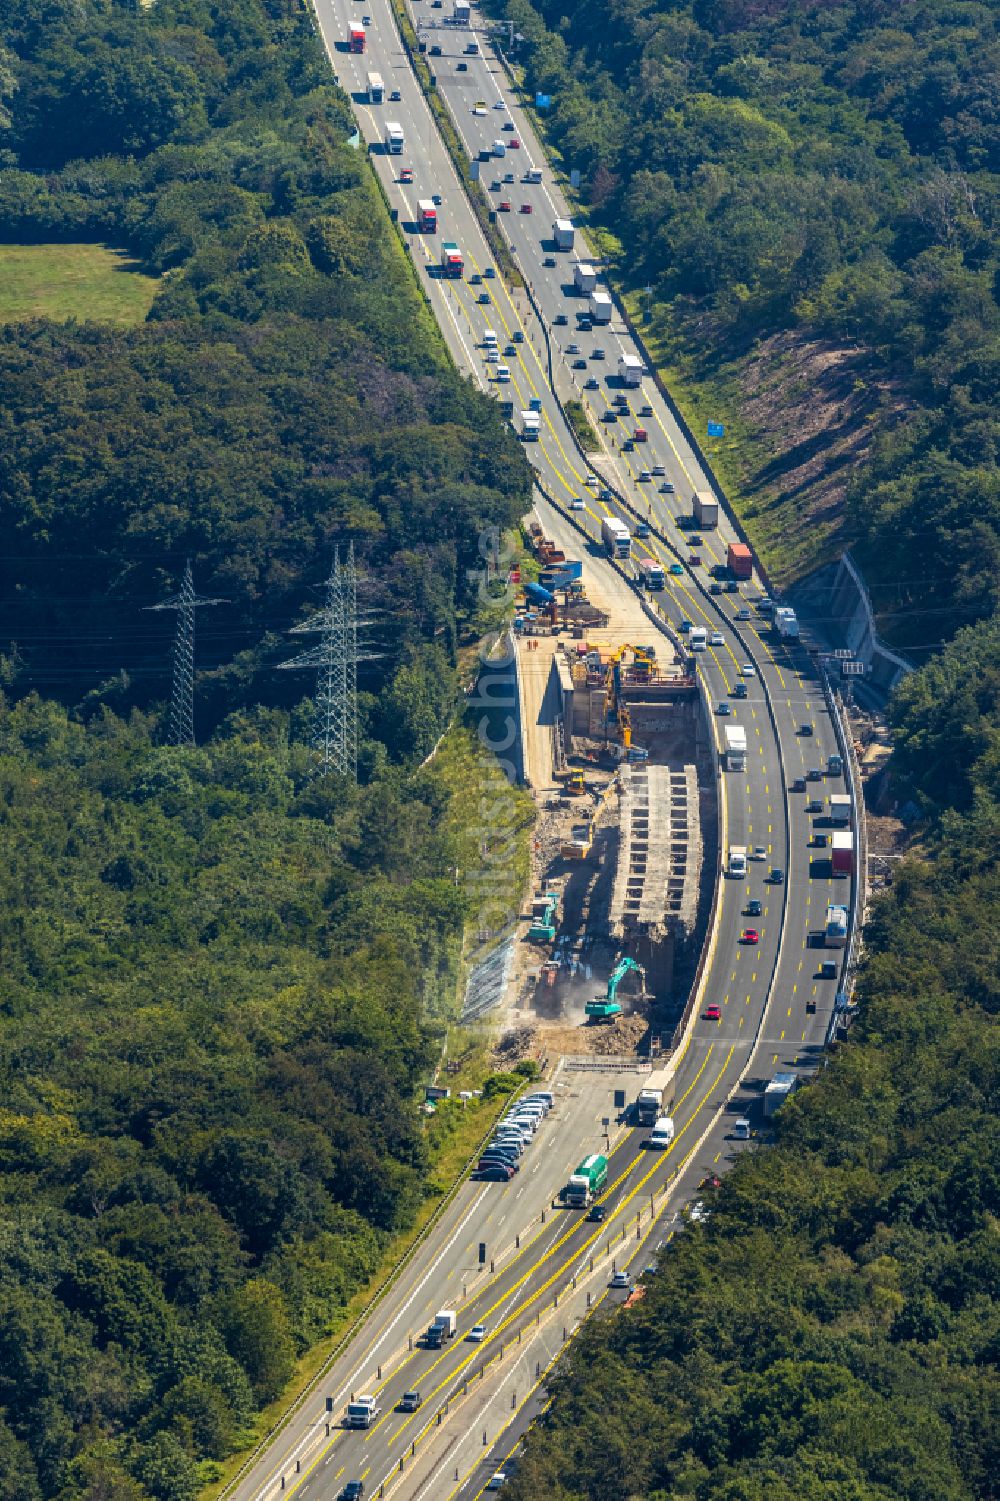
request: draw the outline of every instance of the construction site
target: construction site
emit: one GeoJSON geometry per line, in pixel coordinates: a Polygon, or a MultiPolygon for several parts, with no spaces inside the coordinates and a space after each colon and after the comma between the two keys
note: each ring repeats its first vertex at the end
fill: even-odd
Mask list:
{"type": "Polygon", "coordinates": [[[703,852],[715,847],[715,771],[692,664],[655,625],[628,579],[596,567],[585,543],[575,559],[535,522],[528,529],[529,546],[540,564],[538,582],[525,583],[515,619],[525,775],[539,807],[534,850],[534,889],[514,955],[504,1027],[528,1045],[571,1053],[655,1053],[668,1042],[687,993],[710,889],[703,852]]]}

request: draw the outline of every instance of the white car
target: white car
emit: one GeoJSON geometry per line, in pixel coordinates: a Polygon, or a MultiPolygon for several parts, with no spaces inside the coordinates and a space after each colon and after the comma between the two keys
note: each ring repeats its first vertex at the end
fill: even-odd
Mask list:
{"type": "Polygon", "coordinates": [[[585,508],[585,504],[583,499],[579,497],[576,497],[571,500],[570,507],[571,511],[583,511],[585,508]]]}
{"type": "Polygon", "coordinates": [[[487,112],[486,107],[483,105],[477,104],[472,106],[472,113],[477,116],[485,116],[487,112]]]}
{"type": "Polygon", "coordinates": [[[750,854],[750,859],[758,861],[765,861],[767,858],[767,851],[766,847],[758,845],[753,848],[750,854]]]}
{"type": "Polygon", "coordinates": [[[478,1324],[470,1328],[465,1338],[471,1342],[480,1342],[485,1338],[487,1331],[485,1324],[478,1324]]]}
{"type": "Polygon", "coordinates": [[[486,1488],[488,1490],[495,1491],[500,1489],[507,1483],[507,1477],[505,1472],[495,1472],[488,1482],[486,1488]]]}
{"type": "Polygon", "coordinates": [[[628,1272],[623,1270],[614,1272],[609,1282],[610,1287],[616,1289],[629,1289],[631,1286],[631,1279],[628,1272]]]}
{"type": "Polygon", "coordinates": [[[709,639],[712,646],[720,646],[724,645],[724,637],[721,632],[715,631],[717,632],[712,632],[709,639]]]}
{"type": "Polygon", "coordinates": [[[501,99],[499,99],[494,102],[493,108],[496,110],[501,110],[505,108],[505,102],[501,99]]]}
{"type": "Polygon", "coordinates": [[[586,476],[584,483],[589,488],[595,489],[599,488],[599,479],[594,475],[591,474],[586,476]]]}
{"type": "Polygon", "coordinates": [[[654,476],[661,477],[665,475],[665,467],[661,464],[657,464],[653,466],[653,471],[654,476]]]}
{"type": "Polygon", "coordinates": [[[746,678],[753,677],[757,674],[754,665],[748,662],[744,662],[741,667],[741,675],[746,678]]]}

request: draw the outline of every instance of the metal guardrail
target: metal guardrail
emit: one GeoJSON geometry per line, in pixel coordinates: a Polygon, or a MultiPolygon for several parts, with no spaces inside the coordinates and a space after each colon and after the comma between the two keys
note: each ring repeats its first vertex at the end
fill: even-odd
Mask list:
{"type": "MultiPolygon", "coordinates": [[[[854,746],[853,736],[839,692],[832,686],[826,666],[821,666],[821,672],[824,696],[835,730],[844,766],[844,777],[855,814],[856,857],[851,902],[848,915],[848,934],[839,992],[850,1003],[859,963],[867,898],[867,834],[860,769],[854,746]]],[[[824,1040],[828,1047],[846,1010],[834,1007],[824,1040]]]]}

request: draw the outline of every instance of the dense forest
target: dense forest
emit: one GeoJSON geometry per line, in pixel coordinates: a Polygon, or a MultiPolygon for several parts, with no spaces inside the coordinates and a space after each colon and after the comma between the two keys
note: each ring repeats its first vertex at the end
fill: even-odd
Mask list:
{"type": "Polygon", "coordinates": [[[586,1326],[554,1383],[554,1402],[532,1435],[509,1492],[514,1501],[668,1501],[994,1501],[1000,1469],[1000,936],[1000,630],[966,631],[930,666],[909,679],[893,710],[899,745],[898,783],[932,811],[920,859],[907,860],[872,915],[851,1040],[776,1116],[777,1146],[743,1155],[718,1191],[706,1193],[707,1218],[672,1239],[636,1308],[586,1326]]]}
{"type": "Polygon", "coordinates": [[[409,270],[304,8],[284,0],[160,0],[151,8],[102,1],[0,0],[0,239],[21,244],[102,240],[127,249],[162,280],[148,323],[133,329],[36,321],[0,330],[0,1079],[0,1497],[5,1501],[191,1501],[214,1464],[244,1443],[255,1415],[283,1389],[298,1356],[327,1331],[434,1189],[433,1160],[458,1127],[445,1110],[427,1127],[416,1108],[454,1008],[464,929],[479,910],[454,870],[471,870],[492,836],[479,808],[498,805],[497,777],[461,730],[429,766],[419,767],[455,714],[457,657],[490,619],[477,582],[484,537],[515,522],[528,492],[528,470],[493,409],[456,377],[409,270]],[[335,545],[355,542],[374,619],[361,699],[361,785],[314,775],[309,676],[272,671],[296,649],[281,634],[319,605],[335,545]],[[175,589],[187,557],[200,590],[226,601],[198,621],[197,750],[163,745],[173,617],[142,612],[175,589]]]}
{"type": "MultiPolygon", "coordinates": [[[[994,400],[1000,384],[1000,44],[995,7],[971,0],[581,0],[493,0],[527,40],[517,53],[530,89],[552,96],[543,129],[565,166],[582,172],[581,202],[615,245],[618,280],[649,295],[649,335],[681,346],[696,373],[752,356],[756,343],[782,330],[832,350],[860,348],[854,383],[870,387],[860,439],[867,460],[846,476],[846,517],[839,536],[855,545],[890,639],[918,653],[995,611],[1000,587],[1000,429],[994,400]]],[[[808,493],[791,492],[772,526],[775,560],[795,553],[808,493]]],[[[848,413],[832,410],[827,426],[774,458],[774,470],[835,443],[848,413]]],[[[794,395],[807,432],[810,394],[794,395]]]]}

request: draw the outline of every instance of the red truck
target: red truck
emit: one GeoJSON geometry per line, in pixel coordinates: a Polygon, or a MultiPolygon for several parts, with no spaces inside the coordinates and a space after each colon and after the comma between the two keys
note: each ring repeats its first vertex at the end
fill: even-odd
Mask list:
{"type": "Polygon", "coordinates": [[[744,543],[729,543],[727,554],[727,566],[732,576],[737,579],[747,580],[752,577],[752,556],[750,548],[744,543]]]}
{"type": "Polygon", "coordinates": [[[854,834],[849,831],[835,831],[832,836],[831,847],[831,857],[832,875],[837,876],[853,876],[855,860],[854,853],[854,834]]]}
{"type": "Polygon", "coordinates": [[[349,34],[349,50],[353,53],[364,53],[366,46],[366,33],[363,27],[351,27],[349,34]]]}

